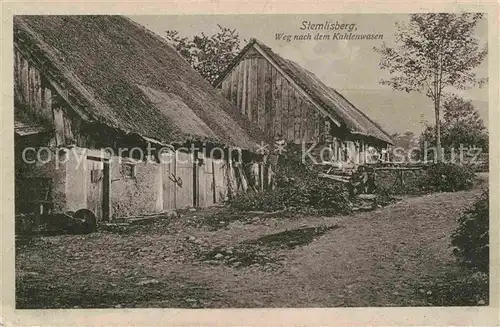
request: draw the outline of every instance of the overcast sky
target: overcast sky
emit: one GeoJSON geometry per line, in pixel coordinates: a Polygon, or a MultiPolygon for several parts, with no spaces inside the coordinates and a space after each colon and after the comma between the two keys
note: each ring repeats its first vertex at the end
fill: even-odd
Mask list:
{"type": "MultiPolygon", "coordinates": [[[[243,40],[248,40],[253,37],[263,42],[285,58],[290,59],[314,73],[326,84],[336,89],[362,110],[382,125],[389,133],[411,131],[419,134],[422,129],[421,119],[433,122],[433,105],[431,100],[419,94],[410,94],[392,90],[388,87],[379,84],[380,78],[388,76],[378,68],[379,56],[373,50],[374,46],[379,46],[384,41],[390,45],[394,42],[395,25],[396,21],[407,21],[408,16],[403,14],[288,15],[193,15],[131,16],[131,18],[163,37],[166,30],[178,30],[181,36],[191,36],[203,32],[208,35],[218,32],[217,24],[237,30],[244,46],[243,40]],[[383,40],[331,40],[318,41],[310,40],[286,42],[282,40],[276,40],[276,33],[301,34],[309,32],[314,36],[317,32],[333,35],[337,31],[308,31],[300,29],[303,21],[322,23],[356,24],[356,34],[383,34],[383,40]]],[[[487,123],[487,110],[488,92],[487,88],[475,88],[458,92],[463,97],[472,100],[479,110],[483,118],[487,123]]],[[[484,45],[487,40],[487,23],[485,19],[477,26],[476,35],[484,45]]],[[[487,77],[488,70],[486,61],[476,70],[481,77],[487,77]]]]}

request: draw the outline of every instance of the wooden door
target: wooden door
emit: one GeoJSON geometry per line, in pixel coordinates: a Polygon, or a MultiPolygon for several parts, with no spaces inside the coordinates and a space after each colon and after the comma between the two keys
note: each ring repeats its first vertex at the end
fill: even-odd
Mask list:
{"type": "Polygon", "coordinates": [[[87,159],[87,208],[95,214],[98,221],[101,221],[103,217],[104,181],[104,162],[88,158],[87,159]]]}
{"type": "Polygon", "coordinates": [[[194,206],[194,185],[195,181],[193,171],[193,160],[191,154],[178,151],[177,154],[175,169],[175,177],[177,181],[175,185],[176,209],[182,209],[194,206]]]}
{"type": "Polygon", "coordinates": [[[214,160],[211,158],[205,158],[203,165],[199,168],[200,175],[198,181],[198,191],[199,207],[209,207],[215,203],[215,192],[214,169],[214,160]]]}
{"type": "Polygon", "coordinates": [[[176,194],[175,194],[177,179],[176,181],[175,166],[175,156],[173,153],[170,157],[166,157],[162,164],[162,172],[163,194],[163,211],[176,210],[176,194]]]}
{"type": "Polygon", "coordinates": [[[227,193],[227,186],[226,181],[227,183],[231,177],[233,180],[235,180],[234,174],[230,177],[226,175],[231,173],[227,162],[225,162],[222,160],[213,160],[213,169],[214,191],[214,202],[219,203],[225,200],[227,193]]]}

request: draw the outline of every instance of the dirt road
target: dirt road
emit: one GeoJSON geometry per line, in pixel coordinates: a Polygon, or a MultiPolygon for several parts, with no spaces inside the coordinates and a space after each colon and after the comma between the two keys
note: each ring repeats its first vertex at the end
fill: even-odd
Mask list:
{"type": "Polygon", "coordinates": [[[344,306],[402,306],[427,305],[423,297],[414,289],[419,280],[439,275],[454,265],[450,244],[450,236],[456,225],[456,219],[462,211],[469,207],[480,190],[465,192],[443,193],[405,199],[390,206],[369,212],[339,217],[309,217],[291,218],[254,216],[246,222],[237,221],[216,230],[198,224],[208,212],[191,212],[178,218],[161,219],[145,225],[139,225],[113,231],[102,231],[89,235],[68,235],[39,237],[35,239],[21,241],[16,246],[16,295],[18,308],[129,307],[321,307],[344,306]],[[321,226],[326,227],[322,229],[303,229],[321,226]]]}

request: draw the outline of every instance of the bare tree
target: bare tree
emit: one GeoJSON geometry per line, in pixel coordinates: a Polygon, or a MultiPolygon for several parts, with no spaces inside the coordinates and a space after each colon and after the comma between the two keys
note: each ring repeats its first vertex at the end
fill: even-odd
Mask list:
{"type": "Polygon", "coordinates": [[[483,19],[483,13],[464,13],[460,14],[440,13],[430,13],[428,14],[414,14],[410,15],[409,23],[397,23],[396,42],[395,47],[388,47],[384,42],[380,48],[373,49],[381,55],[379,67],[392,75],[389,79],[381,80],[382,84],[390,86],[394,89],[409,92],[424,92],[426,96],[433,100],[435,117],[435,127],[436,143],[438,160],[442,159],[441,140],[440,115],[441,101],[445,87],[454,87],[458,89],[464,89],[485,83],[486,79],[477,77],[473,69],[480,65],[487,55],[487,45],[482,46],[474,34],[474,30],[479,20],[483,19]]]}

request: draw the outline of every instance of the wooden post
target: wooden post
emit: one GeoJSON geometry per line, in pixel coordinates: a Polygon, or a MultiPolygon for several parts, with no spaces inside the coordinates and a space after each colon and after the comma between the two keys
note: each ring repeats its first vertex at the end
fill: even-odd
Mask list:
{"type": "Polygon", "coordinates": [[[259,187],[262,192],[264,189],[264,173],[263,164],[262,162],[258,164],[259,180],[259,187]]]}
{"type": "Polygon", "coordinates": [[[195,155],[194,153],[192,157],[193,161],[193,207],[199,207],[199,172],[198,159],[198,155],[197,151],[195,155]]]}
{"type": "Polygon", "coordinates": [[[400,185],[402,189],[404,186],[404,171],[402,168],[400,171],[400,185]]]}
{"type": "Polygon", "coordinates": [[[102,215],[102,220],[104,221],[108,221],[110,220],[111,212],[111,198],[110,194],[111,188],[111,181],[110,160],[103,160],[103,192],[102,215]]]}
{"type": "Polygon", "coordinates": [[[212,183],[211,188],[213,196],[213,198],[212,199],[214,204],[217,203],[217,196],[216,191],[217,193],[216,181],[215,174],[216,174],[214,161],[213,157],[211,161],[212,169],[212,183]]]}

